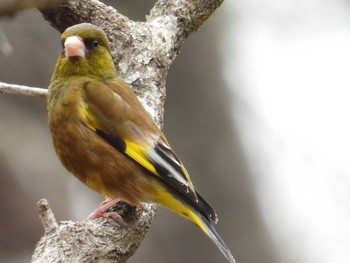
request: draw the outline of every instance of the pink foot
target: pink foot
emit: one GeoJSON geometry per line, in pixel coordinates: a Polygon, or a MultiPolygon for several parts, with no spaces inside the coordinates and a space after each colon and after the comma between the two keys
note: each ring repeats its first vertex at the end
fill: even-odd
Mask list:
{"type": "Polygon", "coordinates": [[[93,220],[98,218],[105,217],[111,218],[116,221],[122,224],[124,223],[124,221],[122,217],[116,212],[112,212],[108,211],[108,209],[116,204],[120,201],[122,201],[118,198],[112,199],[108,197],[105,197],[105,200],[97,207],[95,211],[88,216],[84,221],[93,220]]]}

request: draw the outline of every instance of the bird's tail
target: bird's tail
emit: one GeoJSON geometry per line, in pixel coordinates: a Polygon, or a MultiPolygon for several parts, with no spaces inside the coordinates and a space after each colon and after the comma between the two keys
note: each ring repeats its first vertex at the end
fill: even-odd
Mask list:
{"type": "MultiPolygon", "coordinates": [[[[234,258],[229,249],[222,239],[216,231],[212,222],[216,220],[216,213],[215,216],[215,220],[211,219],[211,217],[200,211],[204,211],[198,208],[204,206],[210,208],[210,211],[215,213],[214,211],[206,201],[198,195],[199,199],[195,204],[188,203],[183,201],[181,201],[169,193],[162,191],[162,197],[155,201],[162,204],[166,207],[175,212],[179,214],[183,217],[190,221],[200,228],[215,244],[230,263],[234,263],[236,262],[234,258]]],[[[212,215],[212,213],[209,214],[212,215]]]]}
{"type": "Polygon", "coordinates": [[[230,250],[216,231],[212,223],[208,221],[205,217],[204,217],[200,215],[198,216],[201,222],[197,226],[202,229],[202,231],[206,233],[208,237],[212,240],[222,253],[227,259],[230,263],[234,263],[236,262],[230,250]]]}

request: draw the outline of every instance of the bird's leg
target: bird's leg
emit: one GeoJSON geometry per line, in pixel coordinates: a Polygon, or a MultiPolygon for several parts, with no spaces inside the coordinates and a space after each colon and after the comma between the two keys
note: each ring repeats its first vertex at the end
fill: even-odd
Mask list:
{"type": "Polygon", "coordinates": [[[106,196],[104,201],[97,207],[95,211],[88,216],[84,221],[86,221],[96,219],[102,217],[107,217],[111,218],[116,221],[120,223],[124,223],[124,221],[122,217],[116,212],[112,212],[108,211],[108,209],[118,203],[118,202],[122,200],[118,198],[113,199],[109,197],[106,196]]]}

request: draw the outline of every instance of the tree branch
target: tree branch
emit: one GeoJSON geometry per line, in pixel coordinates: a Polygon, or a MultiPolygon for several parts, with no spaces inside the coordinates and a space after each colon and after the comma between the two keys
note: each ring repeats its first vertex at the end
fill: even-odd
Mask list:
{"type": "MultiPolygon", "coordinates": [[[[189,34],[195,31],[224,0],[159,0],[151,11],[146,22],[135,22],[122,15],[116,10],[96,0],[69,0],[55,8],[40,10],[45,18],[57,29],[62,32],[69,26],[83,22],[89,22],[99,26],[107,33],[111,46],[111,51],[117,70],[123,79],[131,85],[145,107],[150,113],[157,124],[161,127],[163,116],[165,96],[165,81],[169,68],[179,51],[183,42],[189,34]]],[[[144,237],[156,213],[156,205],[144,203],[142,212],[128,206],[116,208],[120,214],[135,215],[136,219],[129,221],[124,225],[120,225],[107,219],[96,220],[79,223],[67,222],[57,222],[47,215],[51,211],[46,203],[39,206],[42,220],[45,227],[45,235],[38,244],[33,255],[32,262],[97,262],[125,262],[134,253],[144,237]]],[[[24,93],[11,92],[15,94],[40,94],[34,88],[5,84],[10,89],[19,90],[24,93]]],[[[2,92],[11,93],[5,86],[2,92]]]]}
{"type": "Polygon", "coordinates": [[[22,95],[35,96],[46,97],[47,95],[47,89],[26,86],[13,84],[3,83],[5,82],[0,82],[0,93],[3,94],[11,94],[22,95]]]}
{"type": "MultiPolygon", "coordinates": [[[[172,17],[176,18],[178,25],[177,29],[171,31],[176,34],[179,39],[180,36],[187,37],[191,33],[197,30],[202,23],[220,6],[223,0],[211,0],[195,1],[181,0],[173,1],[163,0],[159,0],[151,11],[150,15],[147,20],[150,21],[155,20],[166,17],[172,17]]],[[[181,38],[181,42],[185,39],[181,38]]]]}
{"type": "MultiPolygon", "coordinates": [[[[155,205],[151,204],[144,204],[142,208],[130,208],[126,211],[130,214],[118,212],[123,217],[125,224],[121,225],[109,218],[102,218],[79,223],[75,223],[71,221],[65,221],[57,223],[53,213],[46,199],[41,199],[38,203],[39,215],[45,229],[45,234],[38,243],[32,258],[32,263],[55,262],[114,262],[123,263],[127,261],[135,252],[142,240],[138,236],[144,236],[148,229],[155,214],[155,205]]],[[[125,202],[123,206],[128,206],[125,202]]]]}

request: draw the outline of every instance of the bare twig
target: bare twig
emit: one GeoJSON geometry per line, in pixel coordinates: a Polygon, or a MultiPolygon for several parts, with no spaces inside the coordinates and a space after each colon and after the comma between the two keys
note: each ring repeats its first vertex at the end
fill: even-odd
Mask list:
{"type": "Polygon", "coordinates": [[[55,217],[47,200],[45,199],[40,199],[38,203],[38,207],[39,215],[45,230],[45,233],[48,234],[52,233],[57,231],[58,227],[58,224],[55,217]]]}
{"type": "Polygon", "coordinates": [[[46,97],[47,95],[47,90],[42,88],[32,87],[21,85],[12,84],[1,82],[0,83],[0,93],[5,94],[13,94],[22,95],[35,96],[46,97]]]}

